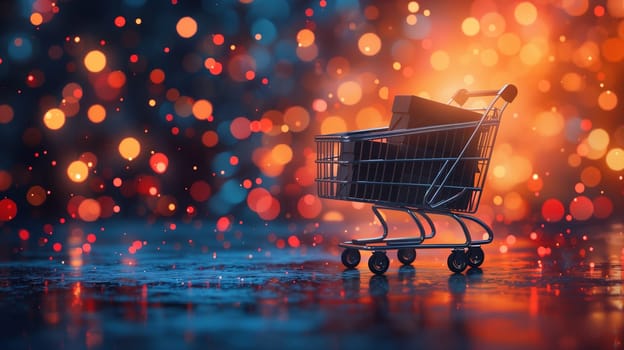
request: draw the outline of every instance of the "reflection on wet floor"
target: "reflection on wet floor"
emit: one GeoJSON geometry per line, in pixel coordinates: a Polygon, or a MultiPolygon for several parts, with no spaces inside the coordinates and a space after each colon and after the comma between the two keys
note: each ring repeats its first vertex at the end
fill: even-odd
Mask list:
{"type": "Polygon", "coordinates": [[[114,347],[169,348],[184,346],[196,348],[288,348],[357,349],[374,347],[481,349],[518,348],[552,349],[624,348],[624,295],[622,291],[622,235],[611,234],[593,246],[595,250],[605,252],[588,264],[579,262],[563,253],[537,262],[534,248],[512,250],[502,255],[493,247],[488,250],[482,269],[471,269],[462,274],[451,274],[445,267],[447,251],[421,251],[413,266],[400,266],[395,257],[386,275],[374,275],[361,263],[358,269],[344,270],[337,255],[320,249],[250,257],[246,251],[233,249],[219,253],[218,259],[197,251],[176,250],[145,253],[129,265],[113,253],[121,248],[112,244],[91,255],[78,267],[38,257],[2,263],[0,269],[1,338],[12,348],[110,348],[114,347]]]}

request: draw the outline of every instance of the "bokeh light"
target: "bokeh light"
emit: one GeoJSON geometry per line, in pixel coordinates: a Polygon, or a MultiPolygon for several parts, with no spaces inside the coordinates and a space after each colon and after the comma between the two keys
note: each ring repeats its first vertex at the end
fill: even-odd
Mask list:
{"type": "Polygon", "coordinates": [[[92,50],[87,53],[84,58],[84,64],[87,70],[91,72],[96,73],[101,72],[106,67],[107,61],[105,54],[99,50],[92,50]]]}
{"type": "Polygon", "coordinates": [[[176,30],[179,36],[186,39],[193,37],[197,33],[198,25],[196,21],[192,17],[186,16],[179,19],[176,25],[176,30]]]}
{"type": "Polygon", "coordinates": [[[89,169],[87,164],[80,160],[72,161],[67,168],[67,175],[72,182],[81,183],[86,181],[88,177],[89,173],[89,169]]]}
{"type": "Polygon", "coordinates": [[[61,109],[57,108],[51,108],[45,113],[43,117],[43,121],[46,127],[47,127],[51,130],[57,130],[63,127],[66,119],[65,114],[61,109]]]}
{"type": "Polygon", "coordinates": [[[118,146],[118,150],[120,155],[124,158],[130,161],[134,160],[139,155],[141,150],[141,146],[139,142],[136,138],[132,137],[127,137],[122,139],[118,146]]]}

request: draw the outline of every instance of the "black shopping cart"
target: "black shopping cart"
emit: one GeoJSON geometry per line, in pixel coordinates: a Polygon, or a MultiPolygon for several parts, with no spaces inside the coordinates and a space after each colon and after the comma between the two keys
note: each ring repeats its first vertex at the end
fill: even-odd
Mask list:
{"type": "Polygon", "coordinates": [[[449,269],[457,274],[463,272],[467,266],[478,267],[484,262],[484,250],[480,247],[493,241],[493,230],[483,221],[471,215],[477,211],[486,177],[501,117],[505,109],[517,96],[517,88],[509,83],[499,90],[475,91],[459,90],[446,105],[414,96],[396,96],[393,105],[393,116],[389,127],[317,136],[317,174],[316,179],[319,197],[331,199],[372,203],[372,211],[382,225],[383,233],[379,237],[349,240],[340,244],[344,249],[341,259],[346,268],[355,268],[361,260],[360,250],[373,251],[367,264],[374,274],[383,274],[389,268],[388,250],[397,250],[398,260],[407,266],[416,259],[416,249],[431,248],[451,248],[447,262],[449,269]],[[381,214],[385,209],[407,213],[418,229],[414,237],[388,238],[388,223],[381,214]],[[466,240],[460,243],[425,243],[436,235],[436,226],[432,215],[441,215],[457,222],[466,240]],[[471,109],[463,108],[469,98],[486,97],[491,99],[485,108],[471,109]],[[470,227],[480,227],[485,231],[480,239],[473,239],[470,227]]]}

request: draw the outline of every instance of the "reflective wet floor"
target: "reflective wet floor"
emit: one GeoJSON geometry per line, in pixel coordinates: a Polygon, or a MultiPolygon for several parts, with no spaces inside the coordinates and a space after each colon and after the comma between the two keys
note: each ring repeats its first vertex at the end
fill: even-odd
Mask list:
{"type": "MultiPolygon", "coordinates": [[[[357,269],[347,270],[340,263],[340,250],[329,244],[279,249],[273,244],[248,244],[236,241],[226,250],[221,242],[169,238],[167,242],[158,235],[130,255],[129,250],[134,241],[122,231],[109,230],[110,239],[100,238],[88,254],[51,254],[49,248],[19,247],[19,242],[5,242],[0,267],[0,334],[4,349],[101,349],[124,348],[270,349],[283,348],[312,349],[426,349],[439,348],[464,349],[622,349],[624,340],[624,299],[622,273],[624,238],[620,226],[595,229],[585,257],[579,258],[579,247],[560,248],[541,258],[537,254],[538,244],[519,238],[514,245],[503,249],[497,241],[485,248],[486,260],[481,269],[468,270],[462,274],[452,274],[446,266],[447,250],[420,250],[413,266],[401,266],[393,252],[388,252],[392,265],[382,277],[372,274],[366,266],[367,252],[357,269]]],[[[185,237],[183,230],[176,237],[185,237]]]]}

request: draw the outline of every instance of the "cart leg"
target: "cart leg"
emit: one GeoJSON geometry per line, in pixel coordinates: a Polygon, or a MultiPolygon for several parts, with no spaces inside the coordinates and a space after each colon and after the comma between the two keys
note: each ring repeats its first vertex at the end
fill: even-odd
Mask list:
{"type": "Polygon", "coordinates": [[[356,244],[362,244],[382,242],[388,235],[388,231],[389,231],[387,222],[386,221],[381,214],[378,207],[376,206],[372,206],[371,208],[374,214],[380,222],[382,226],[383,230],[383,234],[379,237],[360,239],[356,240],[351,241],[356,244]]]}
{"type": "Polygon", "coordinates": [[[416,213],[423,217],[427,223],[430,229],[430,233],[429,234],[425,234],[424,237],[426,239],[430,239],[434,237],[435,237],[436,233],[435,226],[433,221],[424,211],[420,210],[414,210],[414,213],[416,213]]]}
{"type": "Polygon", "coordinates": [[[455,214],[460,218],[474,222],[485,230],[487,234],[487,239],[475,240],[471,242],[474,245],[478,245],[491,243],[494,237],[493,231],[492,230],[486,223],[479,219],[475,217],[469,215],[463,214],[455,214]]]}

